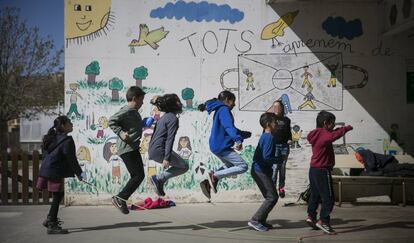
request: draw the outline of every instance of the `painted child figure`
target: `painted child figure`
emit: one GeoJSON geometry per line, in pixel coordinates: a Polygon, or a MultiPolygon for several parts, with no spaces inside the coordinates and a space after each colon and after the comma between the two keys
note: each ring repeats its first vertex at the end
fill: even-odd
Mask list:
{"type": "Polygon", "coordinates": [[[267,231],[274,227],[266,222],[268,215],[278,201],[278,195],[272,179],[272,166],[279,162],[282,162],[282,158],[274,156],[276,148],[275,144],[274,135],[278,126],[277,123],[277,118],[275,114],[266,112],[260,116],[260,124],[263,128],[263,132],[260,138],[253,157],[253,162],[251,170],[251,175],[259,188],[265,200],[257,211],[248,223],[249,226],[258,231],[267,231]]]}
{"type": "Polygon", "coordinates": [[[191,144],[190,140],[188,136],[183,136],[181,137],[180,137],[177,148],[178,153],[183,159],[187,161],[189,160],[191,155],[192,155],[192,151],[191,144]]]}
{"type": "Polygon", "coordinates": [[[335,117],[332,113],[325,111],[320,111],[316,119],[316,129],[312,130],[308,135],[307,138],[312,147],[312,154],[309,172],[309,177],[311,193],[308,204],[308,216],[306,220],[309,226],[315,229],[319,228],[326,233],[331,234],[335,234],[335,233],[330,224],[330,215],[333,209],[335,199],[333,189],[333,185],[331,173],[335,163],[335,156],[332,143],[343,136],[349,131],[353,129],[350,125],[334,129],[335,125],[335,117]],[[317,209],[320,202],[321,204],[320,218],[317,221],[317,209]]]}

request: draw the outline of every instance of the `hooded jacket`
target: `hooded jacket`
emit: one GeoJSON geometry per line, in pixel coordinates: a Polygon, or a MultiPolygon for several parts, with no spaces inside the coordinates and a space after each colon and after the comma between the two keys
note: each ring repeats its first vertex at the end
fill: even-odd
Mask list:
{"type": "Polygon", "coordinates": [[[309,142],[312,146],[312,155],[310,165],[313,168],[317,168],[332,169],[335,164],[335,157],[332,143],[336,140],[345,135],[346,132],[352,130],[352,126],[348,125],[348,126],[337,128],[332,131],[330,131],[324,128],[317,128],[313,130],[308,134],[307,138],[309,142]]]}
{"type": "Polygon", "coordinates": [[[244,138],[250,137],[250,132],[241,131],[234,126],[234,120],[233,116],[228,107],[221,101],[217,99],[214,99],[206,103],[206,108],[209,115],[214,111],[213,123],[209,140],[210,149],[214,154],[218,154],[222,152],[231,150],[235,142],[238,143],[242,143],[244,138]]]}
{"type": "Polygon", "coordinates": [[[56,140],[50,144],[47,150],[43,151],[42,160],[41,166],[39,170],[39,176],[57,180],[68,177],[74,177],[74,175],[80,176],[82,170],[80,166],[76,157],[76,152],[74,140],[71,136],[63,135],[57,135],[56,140]]]}

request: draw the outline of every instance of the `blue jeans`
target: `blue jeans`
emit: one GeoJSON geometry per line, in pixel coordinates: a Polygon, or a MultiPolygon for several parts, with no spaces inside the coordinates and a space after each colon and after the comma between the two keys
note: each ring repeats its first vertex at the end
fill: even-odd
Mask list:
{"type": "Polygon", "coordinates": [[[218,154],[215,154],[224,164],[227,168],[221,167],[224,168],[213,173],[218,179],[220,179],[234,175],[241,174],[247,171],[248,170],[248,166],[247,164],[239,154],[233,150],[228,150],[230,151],[225,151],[218,154]]]}
{"type": "Polygon", "coordinates": [[[276,144],[275,147],[275,157],[279,157],[282,161],[280,163],[273,165],[273,171],[272,180],[275,185],[276,185],[279,176],[279,188],[283,188],[285,185],[286,166],[287,160],[288,154],[289,156],[290,149],[288,144],[276,144]]]}
{"type": "MultiPolygon", "coordinates": [[[[179,176],[179,175],[183,174],[189,170],[189,167],[188,162],[181,157],[176,152],[172,151],[169,163],[170,167],[168,169],[157,175],[157,179],[161,182],[166,184],[167,180],[173,177],[179,176]]],[[[157,157],[159,158],[154,158],[154,162],[155,161],[162,164],[163,160],[163,157],[157,157]]],[[[163,153],[161,152],[161,150],[159,154],[163,153]]]]}

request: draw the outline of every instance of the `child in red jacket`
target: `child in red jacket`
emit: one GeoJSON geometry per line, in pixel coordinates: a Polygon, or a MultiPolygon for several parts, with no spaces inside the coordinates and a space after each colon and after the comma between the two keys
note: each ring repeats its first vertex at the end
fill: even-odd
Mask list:
{"type": "Polygon", "coordinates": [[[308,204],[308,217],[306,221],[312,228],[316,229],[318,228],[329,234],[335,234],[335,232],[330,225],[330,214],[333,210],[334,202],[333,186],[331,172],[335,164],[335,157],[332,143],[338,139],[345,135],[345,133],[353,129],[350,125],[334,129],[336,117],[331,113],[326,111],[320,111],[316,120],[316,129],[312,130],[308,135],[307,138],[312,147],[312,155],[310,164],[309,177],[311,191],[311,195],[308,204]],[[317,213],[318,203],[321,202],[320,220],[316,221],[317,213]]]}

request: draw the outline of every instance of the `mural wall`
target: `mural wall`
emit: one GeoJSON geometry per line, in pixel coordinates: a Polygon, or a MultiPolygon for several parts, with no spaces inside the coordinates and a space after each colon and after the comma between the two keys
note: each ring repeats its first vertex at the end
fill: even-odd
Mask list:
{"type": "MultiPolygon", "coordinates": [[[[147,94],[140,112],[142,117],[152,117],[157,121],[162,115],[149,101],[166,93],[177,93],[185,106],[180,118],[180,126],[175,141],[174,150],[190,163],[190,171],[169,181],[166,187],[167,196],[176,201],[193,202],[206,201],[198,185],[205,169],[218,169],[222,163],[209,151],[208,142],[212,118],[196,109],[199,104],[218,95],[223,89],[235,92],[237,105],[233,111],[237,128],[252,131],[253,137],[245,141],[241,154],[251,166],[254,150],[262,130],[258,121],[260,114],[268,109],[276,99],[281,99],[292,122],[293,143],[288,163],[286,197],[294,197],[306,187],[311,148],[306,139],[308,132],[314,128],[316,115],[321,110],[329,110],[337,116],[337,121],[353,125],[356,129],[347,136],[345,145],[342,140],[337,142],[343,154],[361,146],[380,152],[391,149],[401,151],[400,147],[386,140],[389,135],[353,95],[364,93],[371,94],[370,102],[391,109],[378,93],[391,84],[386,82],[404,67],[395,64],[403,62],[403,58],[377,39],[379,29],[378,16],[371,10],[379,7],[375,4],[363,4],[355,10],[352,4],[308,4],[280,4],[275,11],[262,0],[240,1],[144,1],[122,0],[65,0],[65,105],[65,111],[74,123],[73,136],[77,146],[77,156],[93,187],[73,179],[67,181],[67,203],[84,204],[108,203],[111,194],[118,193],[129,177],[121,158],[117,155],[116,136],[108,126],[108,118],[126,104],[125,94],[129,86],[136,85],[142,87],[147,94]]],[[[262,197],[249,172],[234,178],[220,180],[218,194],[213,195],[212,201],[253,201],[262,197]]],[[[148,146],[153,130],[153,126],[143,128],[141,151],[147,176],[162,171],[161,165],[148,159],[148,146]]],[[[134,197],[155,196],[149,181],[145,180],[134,197]]]]}

